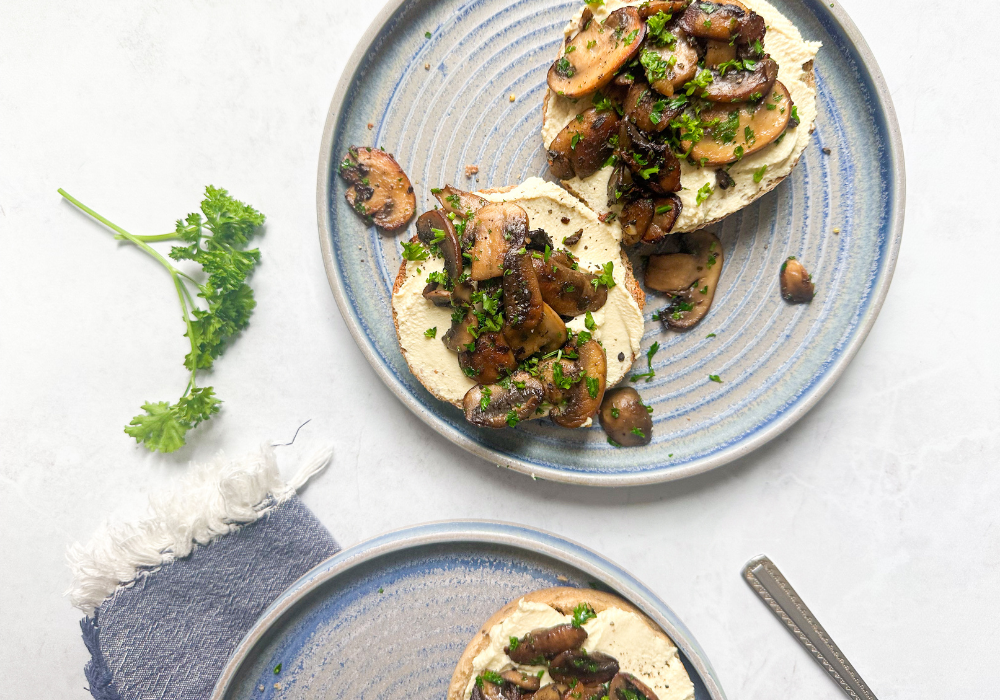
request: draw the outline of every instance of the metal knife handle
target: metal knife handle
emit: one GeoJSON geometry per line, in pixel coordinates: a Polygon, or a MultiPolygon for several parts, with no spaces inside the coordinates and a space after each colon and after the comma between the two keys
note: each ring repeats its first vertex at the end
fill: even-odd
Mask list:
{"type": "Polygon", "coordinates": [[[798,640],[852,700],[877,700],[875,696],[782,574],[767,556],[762,555],[752,559],[744,566],[743,575],[747,582],[798,640]]]}

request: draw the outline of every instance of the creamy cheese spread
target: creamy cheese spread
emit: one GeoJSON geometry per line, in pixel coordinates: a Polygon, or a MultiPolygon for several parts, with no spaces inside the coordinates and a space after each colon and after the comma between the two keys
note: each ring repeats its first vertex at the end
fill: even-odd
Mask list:
{"type": "MultiPolygon", "coordinates": [[[[584,623],[583,628],[589,635],[583,646],[588,652],[602,652],[610,655],[618,661],[621,671],[633,674],[649,687],[660,700],[690,700],[694,698],[694,689],[675,647],[666,635],[656,633],[639,615],[617,608],[610,608],[597,613],[597,617],[584,623]]],[[[471,677],[464,696],[469,699],[475,683],[475,677],[486,670],[499,671],[513,663],[504,651],[511,637],[520,638],[532,630],[572,622],[572,617],[562,614],[546,604],[521,600],[513,613],[489,630],[489,645],[473,659],[471,677]]],[[[543,667],[519,666],[523,670],[530,673],[542,672],[543,667]]],[[[542,686],[553,681],[546,671],[541,678],[542,686]]]]}
{"type": "MultiPolygon", "coordinates": [[[[533,176],[508,192],[478,193],[492,202],[513,202],[524,208],[528,215],[530,228],[542,228],[549,234],[556,246],[561,248],[563,239],[583,229],[579,243],[565,247],[577,258],[579,265],[597,273],[608,262],[613,262],[613,278],[616,284],[609,290],[606,304],[592,315],[597,327],[591,332],[594,339],[601,341],[607,356],[607,386],[613,386],[626,375],[639,351],[644,324],[641,309],[624,284],[626,276],[620,246],[621,232],[619,226],[601,222],[595,213],[559,186],[533,176]]],[[[392,298],[401,349],[412,372],[437,398],[460,406],[464,396],[475,382],[464,374],[458,363],[457,355],[444,345],[442,338],[451,325],[451,306],[439,307],[421,296],[428,273],[443,270],[443,259],[433,257],[420,261],[406,261],[405,280],[392,298]],[[435,337],[426,337],[425,331],[436,327],[435,337]]],[[[585,330],[585,315],[580,315],[565,325],[576,332],[585,330]]]]}
{"type": "MultiPolygon", "coordinates": [[[[676,233],[696,230],[706,224],[740,210],[789,173],[808,144],[817,113],[815,89],[805,80],[808,73],[802,66],[815,58],[822,43],[804,41],[798,29],[766,0],[741,0],[743,4],[763,17],[767,26],[764,48],[779,65],[778,79],[787,88],[798,111],[800,125],[787,131],[784,137],[736,163],[728,171],[736,185],[724,190],[716,187],[714,167],[701,168],[682,161],[682,190],[677,193],[682,202],[682,211],[672,231],[676,233]],[[698,192],[706,183],[715,191],[699,205],[697,201],[698,192]],[[754,173],[767,165],[760,183],[754,181],[754,173]]],[[[547,149],[563,128],[578,114],[591,106],[590,96],[574,100],[560,96],[550,89],[542,132],[543,142],[547,149]]],[[[607,185],[613,167],[607,167],[584,179],[576,178],[566,181],[567,186],[580,196],[590,207],[600,212],[607,211],[607,185]]],[[[595,19],[602,21],[613,11],[626,5],[639,5],[644,0],[608,0],[605,4],[592,9],[595,19]]],[[[583,6],[564,29],[567,37],[577,30],[583,11],[583,6]]]]}

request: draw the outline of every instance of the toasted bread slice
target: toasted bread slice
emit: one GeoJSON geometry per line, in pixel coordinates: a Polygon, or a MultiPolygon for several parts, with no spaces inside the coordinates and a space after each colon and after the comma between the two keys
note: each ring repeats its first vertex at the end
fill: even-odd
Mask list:
{"type": "MultiPolygon", "coordinates": [[[[652,620],[634,605],[614,594],[598,590],[567,587],[553,587],[530,592],[511,601],[491,616],[482,626],[467,646],[457,664],[448,688],[447,700],[466,700],[466,692],[474,675],[473,662],[490,644],[490,632],[493,627],[500,624],[516,612],[521,602],[542,603],[567,616],[572,616],[574,608],[582,603],[589,604],[597,614],[612,607],[637,616],[653,635],[665,641],[676,655],[676,646],[666,633],[652,620]]],[[[689,685],[690,680],[684,675],[689,685]]],[[[621,670],[628,672],[627,667],[621,670]]]]}

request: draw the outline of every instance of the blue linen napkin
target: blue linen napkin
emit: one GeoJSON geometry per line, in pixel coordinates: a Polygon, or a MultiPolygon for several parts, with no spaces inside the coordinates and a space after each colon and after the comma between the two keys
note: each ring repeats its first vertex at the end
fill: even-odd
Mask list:
{"type": "Polygon", "coordinates": [[[146,522],[107,529],[86,546],[71,547],[69,558],[77,580],[70,594],[76,604],[89,613],[101,588],[114,580],[113,569],[127,571],[135,561],[134,576],[120,576],[112,592],[81,621],[83,638],[92,658],[84,669],[91,694],[98,700],[144,700],[148,698],[207,699],[232,651],[269,604],[298,578],[340,549],[338,543],[294,493],[296,488],[324,465],[329,456],[312,464],[289,484],[281,483],[271,450],[266,449],[246,470],[246,461],[203,468],[194,491],[190,483],[152,505],[153,517],[146,522]],[[141,552],[143,546],[157,550],[161,560],[157,566],[151,551],[141,552]]]}

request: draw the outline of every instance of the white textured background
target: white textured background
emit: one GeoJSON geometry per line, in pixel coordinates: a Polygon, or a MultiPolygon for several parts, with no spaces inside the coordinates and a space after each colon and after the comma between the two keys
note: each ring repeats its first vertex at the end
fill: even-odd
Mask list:
{"type": "Polygon", "coordinates": [[[906,231],[893,287],[871,336],[839,383],[808,416],[769,446],[731,466],[678,484],[613,491],[537,483],[469,457],[416,420],[379,381],[354,344],[337,310],[320,261],[314,211],[315,170],[324,114],[347,56],[383,3],[336,0],[297,3],[213,1],[67,3],[50,0],[7,0],[0,11],[0,518],[0,698],[87,698],[77,614],[61,596],[69,581],[62,555],[68,542],[88,538],[105,515],[139,516],[150,493],[169,485],[191,459],[249,451],[263,438],[288,439],[303,419],[313,419],[283,456],[287,468],[317,443],[333,441],[338,461],[303,496],[344,546],[417,521],[455,517],[502,518],[546,528],[599,550],[643,579],[679,613],[704,646],[731,698],[840,698],[840,693],[737,576],[745,559],[765,551],[780,565],[880,698],[987,698],[1000,686],[1000,463],[1000,354],[995,121],[1000,101],[989,86],[999,25],[996,12],[950,12],[927,0],[844,3],[875,51],[893,94],[905,146],[909,190],[906,231]],[[262,266],[252,281],[260,302],[250,328],[219,364],[210,381],[226,402],[224,412],[192,436],[194,444],[172,456],[150,455],[120,432],[143,400],[174,399],[184,384],[185,343],[169,279],[155,263],[84,218],[55,194],[61,186],[132,232],[159,233],[196,206],[207,183],[222,185],[268,214],[262,266]]]}

